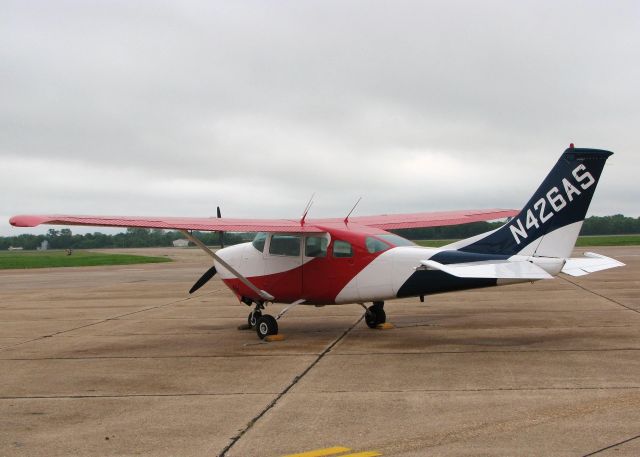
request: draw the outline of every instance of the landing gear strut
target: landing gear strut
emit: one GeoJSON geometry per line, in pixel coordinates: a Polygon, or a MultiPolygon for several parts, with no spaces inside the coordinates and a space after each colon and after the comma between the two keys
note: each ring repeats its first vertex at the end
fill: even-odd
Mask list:
{"type": "Polygon", "coordinates": [[[368,327],[373,329],[377,327],[377,326],[386,322],[386,315],[384,309],[384,301],[376,301],[366,310],[365,317],[365,321],[368,327]]]}
{"type": "Polygon", "coordinates": [[[257,321],[262,317],[262,313],[261,310],[256,308],[250,312],[248,316],[247,323],[251,328],[255,328],[257,324],[257,321]]]}
{"type": "MultiPolygon", "coordinates": [[[[256,328],[257,322],[262,316],[262,312],[265,306],[264,303],[255,302],[255,306],[248,316],[247,320],[247,324],[250,330],[256,328]]],[[[241,301],[249,306],[254,302],[249,299],[244,299],[241,301]]]]}
{"type": "MultiPolygon", "coordinates": [[[[299,304],[304,303],[305,299],[300,299],[290,304],[286,307],[277,315],[275,317],[268,314],[263,314],[263,311],[266,305],[266,302],[256,302],[255,307],[248,316],[247,321],[248,326],[242,326],[242,329],[255,329],[259,338],[264,339],[268,336],[278,335],[278,326],[277,321],[293,308],[299,304]]],[[[252,302],[248,302],[242,299],[242,302],[250,306],[252,302]]]]}

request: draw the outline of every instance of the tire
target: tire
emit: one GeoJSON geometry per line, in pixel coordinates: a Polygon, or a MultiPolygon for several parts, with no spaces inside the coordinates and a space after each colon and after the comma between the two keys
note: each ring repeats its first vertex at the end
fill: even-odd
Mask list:
{"type": "Polygon", "coordinates": [[[256,331],[259,338],[262,339],[269,335],[276,335],[278,332],[278,325],[276,320],[273,316],[269,315],[264,315],[258,319],[256,325],[256,331]]]}
{"type": "Polygon", "coordinates": [[[252,328],[255,328],[258,320],[262,315],[262,314],[260,310],[253,310],[248,316],[247,321],[248,325],[252,328]]]}
{"type": "Polygon", "coordinates": [[[377,326],[386,322],[386,314],[383,308],[377,305],[373,305],[368,308],[368,311],[365,315],[365,321],[368,327],[373,329],[377,327],[377,326]]]}

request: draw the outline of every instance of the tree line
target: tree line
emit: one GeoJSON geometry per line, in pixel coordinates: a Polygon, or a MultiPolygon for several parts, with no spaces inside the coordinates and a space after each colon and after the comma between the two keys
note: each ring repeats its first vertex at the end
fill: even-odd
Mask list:
{"type": "MultiPolygon", "coordinates": [[[[498,228],[504,224],[501,222],[475,222],[471,223],[453,226],[411,229],[394,230],[393,232],[399,235],[412,240],[429,239],[461,239],[466,238],[498,228]]],[[[591,216],[585,220],[579,234],[583,236],[596,235],[607,235],[640,234],[640,217],[634,218],[618,214],[610,216],[591,216]]]]}
{"type": "MultiPolygon", "coordinates": [[[[173,241],[186,238],[181,232],[158,229],[128,228],[125,232],[114,234],[106,234],[98,232],[83,234],[73,234],[69,228],[59,230],[49,229],[46,234],[40,235],[25,234],[9,237],[0,237],[0,250],[6,250],[10,247],[21,247],[26,250],[36,250],[41,246],[43,241],[47,240],[49,249],[82,249],[160,247],[168,247],[173,245],[173,241]]],[[[254,234],[240,233],[222,233],[224,246],[235,244],[253,239],[254,234]]],[[[220,244],[220,234],[211,232],[194,232],[195,235],[207,245],[215,246],[220,244]]]]}
{"type": "MultiPolygon", "coordinates": [[[[98,232],[83,234],[73,234],[69,228],[59,230],[51,229],[44,235],[33,235],[25,234],[7,237],[0,237],[0,250],[6,250],[11,246],[31,250],[39,248],[44,240],[48,241],[50,249],[82,249],[115,248],[164,247],[172,246],[173,241],[185,238],[181,232],[157,229],[129,228],[124,232],[111,235],[98,232]]],[[[399,235],[412,240],[427,239],[460,239],[469,237],[500,227],[502,222],[475,222],[455,226],[392,230],[399,235]]],[[[627,217],[619,214],[611,216],[593,216],[585,220],[580,235],[603,235],[640,234],[640,218],[627,217]]],[[[223,236],[224,245],[230,245],[251,240],[255,234],[249,233],[225,232],[223,236]]],[[[212,246],[219,246],[220,234],[212,232],[194,232],[194,234],[206,244],[212,246]]]]}

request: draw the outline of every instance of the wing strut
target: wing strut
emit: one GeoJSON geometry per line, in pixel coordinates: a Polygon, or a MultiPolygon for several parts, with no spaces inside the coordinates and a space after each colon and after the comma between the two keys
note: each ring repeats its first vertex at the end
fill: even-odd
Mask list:
{"type": "Polygon", "coordinates": [[[246,286],[252,290],[262,298],[267,301],[273,301],[275,297],[265,291],[258,288],[245,277],[210,249],[200,240],[186,230],[181,230],[182,233],[191,241],[203,250],[235,276],[246,286]]]}

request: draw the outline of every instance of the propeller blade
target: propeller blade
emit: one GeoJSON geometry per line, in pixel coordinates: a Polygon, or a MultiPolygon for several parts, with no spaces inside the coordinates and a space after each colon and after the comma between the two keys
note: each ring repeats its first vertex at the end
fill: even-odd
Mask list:
{"type": "MultiPolygon", "coordinates": [[[[223,231],[219,231],[219,244],[221,248],[224,248],[224,233],[223,231]]],[[[221,210],[219,206],[217,206],[217,218],[221,218],[221,210]]]]}
{"type": "Polygon", "coordinates": [[[198,290],[200,288],[210,280],[217,272],[215,266],[213,266],[205,272],[192,287],[189,291],[189,294],[191,294],[198,290]]]}

